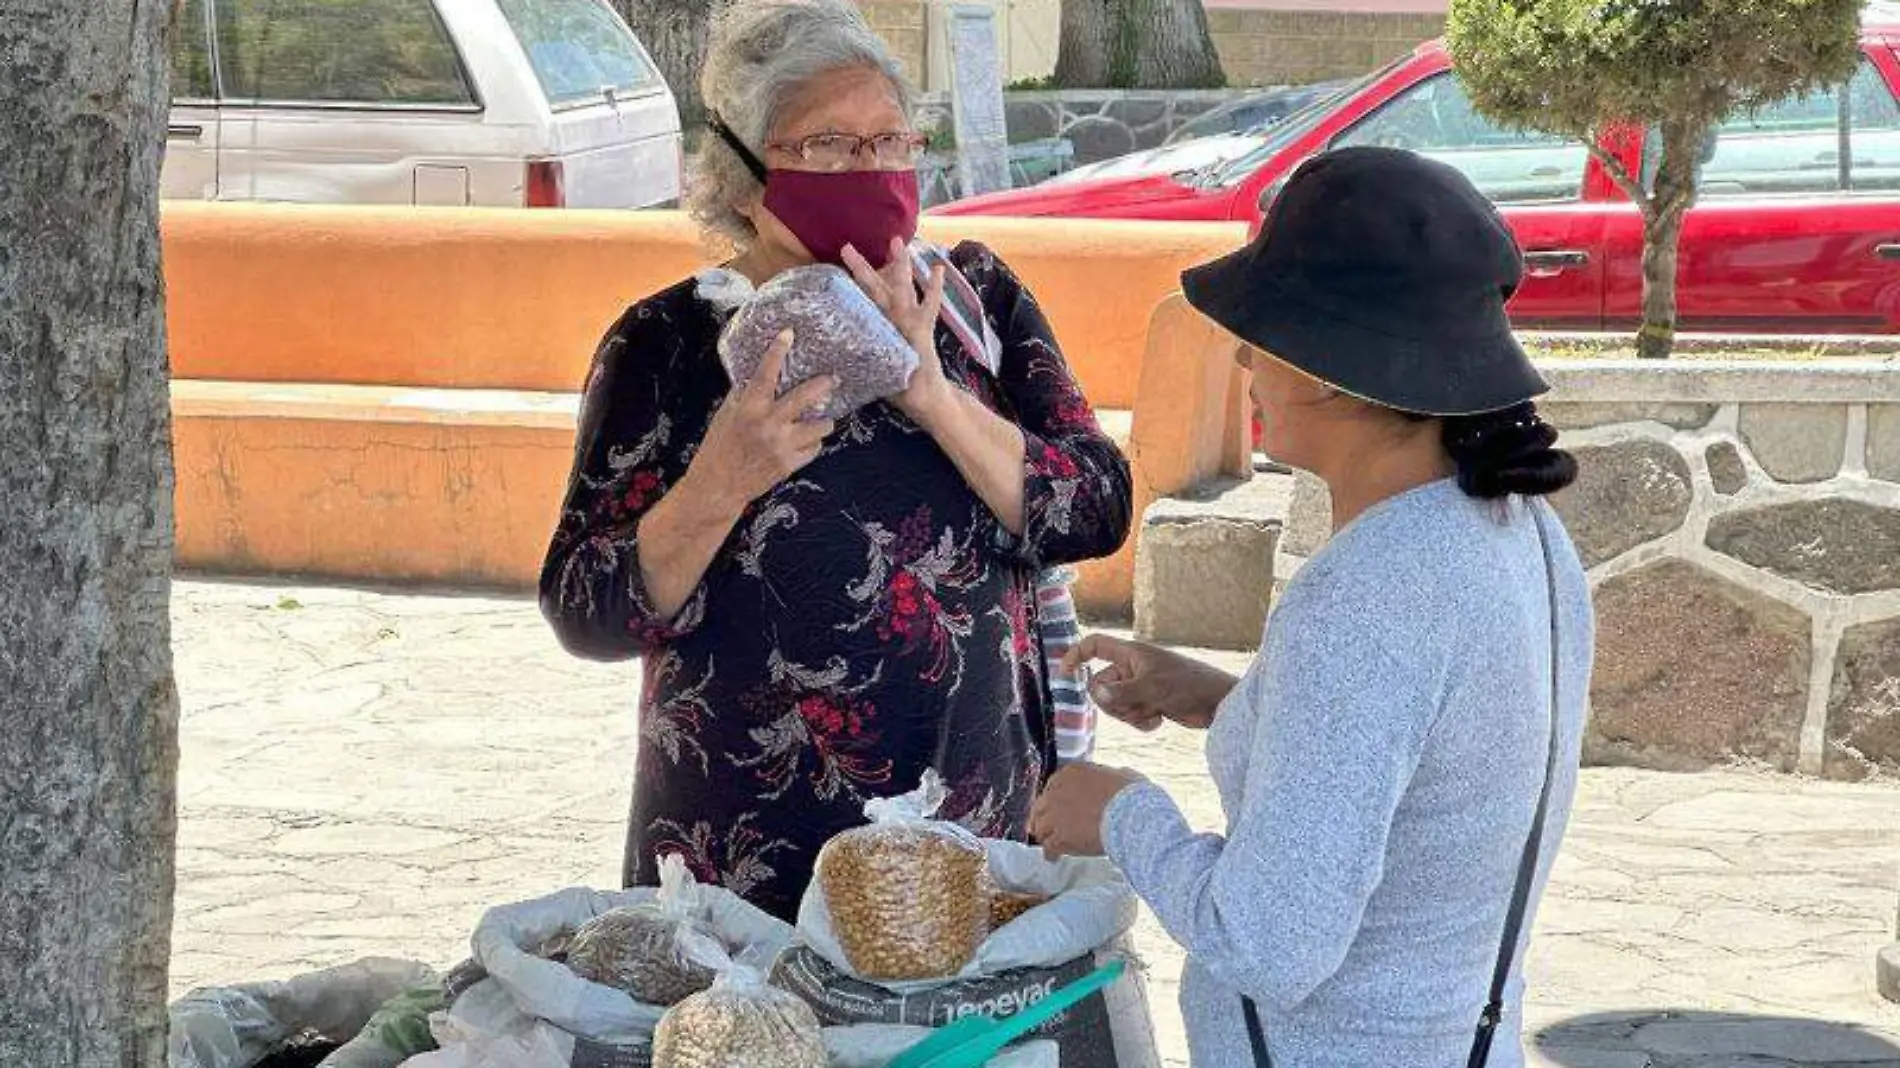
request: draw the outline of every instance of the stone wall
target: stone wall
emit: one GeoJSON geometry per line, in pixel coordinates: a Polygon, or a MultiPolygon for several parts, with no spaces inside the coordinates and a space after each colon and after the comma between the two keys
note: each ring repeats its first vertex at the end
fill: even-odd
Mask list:
{"type": "MultiPolygon", "coordinates": [[[[1556,389],[1546,410],[1582,466],[1580,482],[1556,499],[1596,589],[1599,633],[1586,761],[1687,771],[1735,761],[1847,780],[1900,773],[1900,365],[1868,362],[1763,364],[1578,362],[1545,364],[1556,389]]],[[[1323,486],[1309,479],[1296,491],[1283,561],[1294,567],[1323,542],[1330,524],[1323,486]]]]}
{"type": "Polygon", "coordinates": [[[1445,17],[1441,14],[1214,8],[1208,11],[1210,27],[1229,85],[1238,87],[1309,83],[1359,75],[1411,52],[1421,43],[1444,33],[1445,17]]]}
{"type": "MultiPolygon", "coordinates": [[[[1193,91],[1112,91],[1078,90],[1013,92],[1006,94],[1006,121],[1012,144],[1058,138],[1069,141],[1075,147],[1071,166],[1080,166],[1159,146],[1182,125],[1244,94],[1235,90],[1193,91]]],[[[920,99],[918,125],[940,137],[951,129],[950,101],[947,94],[926,94],[920,99]]]]}

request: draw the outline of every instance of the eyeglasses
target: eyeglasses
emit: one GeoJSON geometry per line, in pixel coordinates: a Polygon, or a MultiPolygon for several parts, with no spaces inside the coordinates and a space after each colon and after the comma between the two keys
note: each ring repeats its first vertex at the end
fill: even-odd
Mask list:
{"type": "Polygon", "coordinates": [[[891,132],[868,137],[831,133],[814,135],[790,143],[773,143],[769,147],[795,156],[814,169],[824,171],[841,171],[851,169],[868,149],[877,168],[885,170],[904,170],[916,167],[931,143],[927,135],[891,132]]]}

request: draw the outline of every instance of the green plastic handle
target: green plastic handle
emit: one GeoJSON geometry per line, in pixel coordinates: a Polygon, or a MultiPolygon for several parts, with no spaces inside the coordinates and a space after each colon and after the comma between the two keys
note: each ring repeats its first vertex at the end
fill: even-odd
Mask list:
{"type": "Polygon", "coordinates": [[[891,1062],[890,1068],[981,1068],[1013,1041],[1117,981],[1126,971],[1126,962],[1118,959],[1059,989],[1034,1004],[1000,1021],[986,1016],[971,1017],[953,1023],[891,1062]]]}

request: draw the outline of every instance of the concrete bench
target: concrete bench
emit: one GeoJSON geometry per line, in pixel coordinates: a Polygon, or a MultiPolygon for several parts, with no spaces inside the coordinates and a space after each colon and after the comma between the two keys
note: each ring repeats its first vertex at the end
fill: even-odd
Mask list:
{"type": "MultiPolygon", "coordinates": [[[[304,208],[168,205],[164,225],[173,367],[180,564],[197,570],[521,587],[534,580],[570,466],[576,395],[598,337],[628,303],[690,274],[710,259],[694,227],[678,213],[590,213],[304,208]]],[[[1244,427],[1230,345],[1170,293],[1182,268],[1228,249],[1243,236],[1233,227],[957,219],[955,228],[931,226],[937,241],[973,237],[995,247],[1035,292],[1108,429],[1128,450],[1137,475],[1137,507],[1245,464],[1244,427]]],[[[1133,543],[1120,556],[1085,568],[1079,598],[1091,612],[1126,616],[1133,592],[1133,543]]]]}

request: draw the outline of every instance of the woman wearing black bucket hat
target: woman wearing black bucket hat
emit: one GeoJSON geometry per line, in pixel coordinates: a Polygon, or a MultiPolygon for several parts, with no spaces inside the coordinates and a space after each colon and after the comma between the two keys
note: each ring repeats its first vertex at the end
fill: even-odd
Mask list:
{"type": "Polygon", "coordinates": [[[1522,275],[1521,254],[1495,210],[1454,170],[1403,151],[1355,148],[1318,157],[1293,176],[1251,247],[1184,276],[1187,299],[1245,343],[1268,453],[1322,477],[1333,491],[1336,535],[1288,584],[1251,669],[1238,680],[1167,650],[1095,636],[1075,656],[1105,662],[1095,696],[1108,713],[1148,730],[1168,721],[1208,731],[1207,760],[1227,818],[1225,834],[1195,834],[1169,794],[1132,773],[1084,764],[1057,774],[1035,808],[1030,827],[1052,854],[1107,853],[1189,954],[1181,996],[1195,1065],[1293,1068],[1515,1068],[1522,1064],[1518,962],[1571,803],[1593,650],[1593,618],[1585,574],[1559,519],[1542,498],[1572,482],[1577,469],[1532,403],[1547,387],[1511,335],[1504,305],[1522,275]]]}

